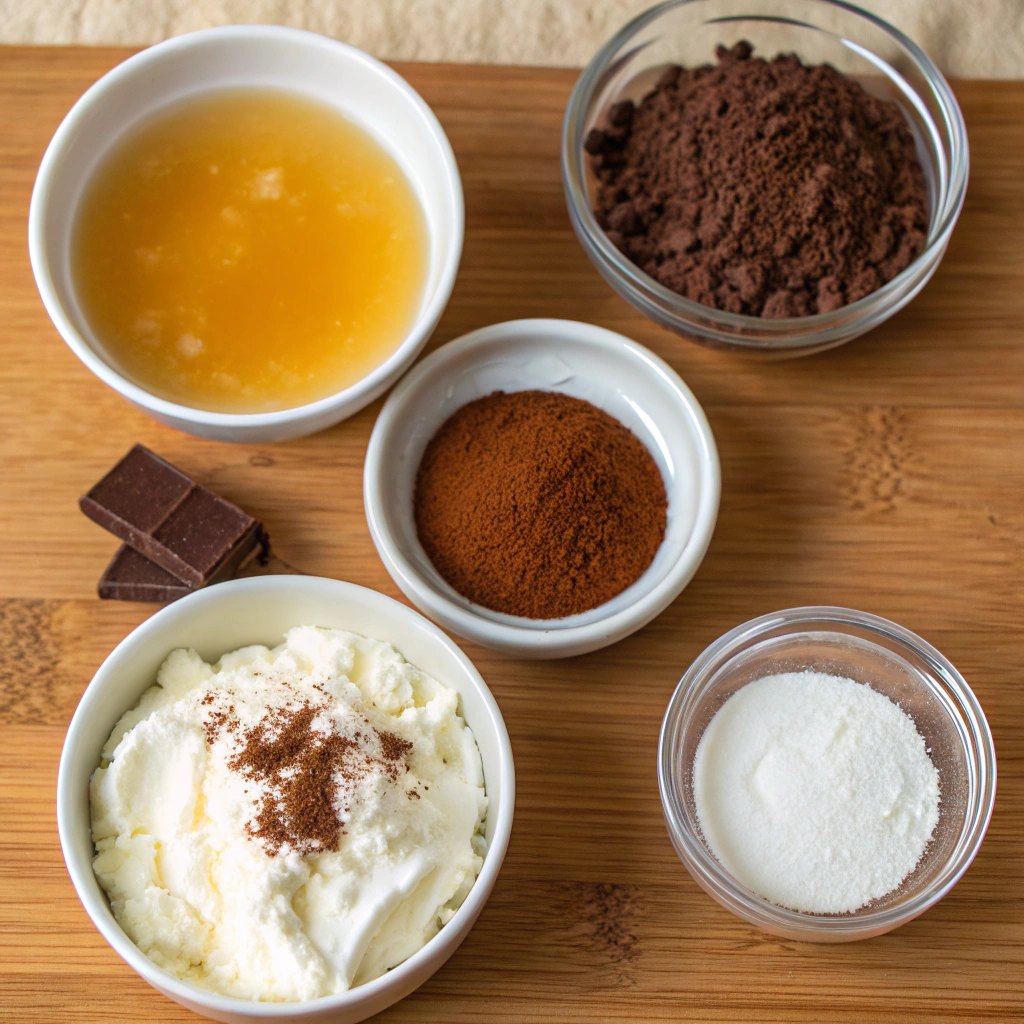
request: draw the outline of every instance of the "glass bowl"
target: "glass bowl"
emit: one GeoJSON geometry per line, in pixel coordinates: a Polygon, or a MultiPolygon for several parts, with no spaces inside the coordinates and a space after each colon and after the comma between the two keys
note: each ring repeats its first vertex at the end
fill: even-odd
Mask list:
{"type": "Polygon", "coordinates": [[[976,697],[953,665],[931,645],[893,622],[862,612],[836,607],[804,607],[761,616],[732,630],[706,649],[684,675],[670,701],[661,729],[658,759],[659,784],[667,826],[674,847],[693,878],[711,896],[742,919],[785,938],[824,942],[841,942],[878,936],[912,920],[945,896],[965,872],[978,851],[992,815],[996,784],[996,758],[990,729],[976,697]],[[850,914],[812,914],[781,908],[745,888],[723,868],[704,840],[697,819],[692,783],[693,758],[704,729],[724,702],[743,685],[770,674],[807,669],[837,674],[868,684],[900,705],[913,719],[938,770],[941,798],[937,828],[917,867],[896,890],[850,914]]]}
{"type": "Polygon", "coordinates": [[[579,79],[570,98],[563,125],[562,172],[570,220],[585,251],[611,287],[649,319],[683,336],[708,345],[778,356],[804,355],[838,346],[879,325],[912,300],[931,277],[942,258],[965,197],[969,166],[967,132],[956,99],[941,72],[911,40],[881,19],[840,0],[670,0],[638,16],[602,47],[579,79]],[[908,268],[875,292],[832,312],[794,318],[770,319],[726,312],[692,301],[664,287],[633,264],[608,239],[593,214],[591,201],[594,182],[583,147],[588,131],[605,123],[610,105],[624,99],[641,100],[667,63],[692,67],[713,62],[716,44],[731,46],[744,38],[752,43],[758,56],[769,58],[781,52],[795,52],[805,63],[828,63],[859,80],[869,92],[898,103],[913,132],[929,191],[929,226],[924,249],[908,268]]]}

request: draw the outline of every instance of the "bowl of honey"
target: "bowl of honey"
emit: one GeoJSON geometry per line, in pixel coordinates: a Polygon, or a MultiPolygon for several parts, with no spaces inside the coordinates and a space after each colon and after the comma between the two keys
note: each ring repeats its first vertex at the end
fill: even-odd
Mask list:
{"type": "Polygon", "coordinates": [[[229,26],[182,35],[133,56],[96,82],[73,107],[53,137],[37,175],[29,216],[29,255],[44,306],[67,345],[99,378],[160,421],[198,436],[231,441],[275,441],[312,433],[350,416],[387,390],[411,365],[434,329],[452,291],[462,248],[464,218],[461,180],[448,140],[428,105],[399,75],[362,51],[315,33],[273,26],[229,26]]]}

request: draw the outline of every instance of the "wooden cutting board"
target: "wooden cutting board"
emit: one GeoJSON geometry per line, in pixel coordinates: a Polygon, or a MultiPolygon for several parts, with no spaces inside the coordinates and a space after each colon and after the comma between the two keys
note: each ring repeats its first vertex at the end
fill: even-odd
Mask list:
{"type": "MultiPolygon", "coordinates": [[[[466,943],[430,982],[378,1019],[392,1021],[550,1021],[939,1022],[1024,1020],[1024,742],[1024,331],[1024,83],[959,82],[972,148],[972,179],[966,207],[938,275],[911,306],[874,333],[830,354],[774,364],[705,350],[654,327],[613,294],[586,260],[568,225],[559,173],[560,123],[575,71],[411,65],[398,68],[436,110],[454,145],[466,187],[467,227],[462,273],[431,348],[481,325],[517,317],[554,316],[597,322],[648,345],[677,369],[704,405],[718,441],[723,469],[722,514],[700,573],[673,606],[642,632],[609,649],[569,661],[530,664],[465,645],[503,708],[515,753],[519,790],[513,839],[495,892],[466,943]],[[770,610],[814,602],[846,605],[893,618],[937,645],[963,671],[989,715],[999,756],[999,791],[989,836],[969,873],[944,901],[902,930],[868,942],[828,947],[780,941],[730,916],[696,886],[673,853],[663,825],[655,772],[656,736],[669,695],[692,658],[731,626],[770,610]]],[[[33,177],[46,142],[76,97],[129,50],[0,48],[0,951],[0,1018],[6,1021],[132,1022],[197,1019],[149,988],[112,952],[87,919],[66,876],[55,829],[54,789],[61,739],[79,696],[102,659],[154,607],[98,601],[94,585],[117,543],[77,511],[76,499],[138,440],[264,520],[281,555],[303,571],[350,580],[401,598],[374,552],[363,516],[360,478],[364,451],[379,403],[317,437],[276,445],[238,446],[202,441],[155,424],[90,375],[63,344],[42,310],[26,259],[26,216],[33,177]]]]}

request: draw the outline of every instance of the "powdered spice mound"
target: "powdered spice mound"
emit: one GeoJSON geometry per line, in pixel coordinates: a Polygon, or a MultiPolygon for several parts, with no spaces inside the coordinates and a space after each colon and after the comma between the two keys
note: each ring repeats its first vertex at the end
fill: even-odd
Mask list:
{"type": "Polygon", "coordinates": [[[404,761],[413,744],[389,732],[371,728],[382,750],[378,759],[364,749],[368,736],[358,732],[352,738],[338,733],[332,726],[317,728],[315,721],[325,707],[305,701],[294,705],[270,710],[259,723],[242,733],[239,749],[228,763],[231,769],[264,786],[254,819],[245,826],[250,837],[261,841],[268,855],[275,856],[287,847],[303,855],[337,850],[344,831],[344,798],[359,780],[377,770],[396,783],[406,769],[404,761]]]}
{"type": "Polygon", "coordinates": [[[440,429],[426,447],[418,472],[414,500],[415,521],[420,541],[439,573],[462,595],[488,608],[512,615],[546,619],[581,613],[606,602],[637,580],[651,563],[666,533],[667,501],[662,477],[649,451],[623,424],[588,402],[559,393],[533,390],[511,393],[496,392],[460,408],[440,429]]]}
{"type": "Polygon", "coordinates": [[[629,100],[612,106],[607,128],[591,131],[585,145],[598,181],[594,212],[611,241],[636,265],[667,287],[695,301],[730,312],[769,317],[787,317],[829,312],[868,295],[907,268],[923,248],[928,225],[927,189],[910,128],[896,104],[870,95],[858,82],[827,65],[806,66],[794,55],[780,55],[769,61],[753,57],[750,43],[740,42],[730,50],[718,47],[718,64],[691,69],[670,66],[637,108],[629,100]]]}

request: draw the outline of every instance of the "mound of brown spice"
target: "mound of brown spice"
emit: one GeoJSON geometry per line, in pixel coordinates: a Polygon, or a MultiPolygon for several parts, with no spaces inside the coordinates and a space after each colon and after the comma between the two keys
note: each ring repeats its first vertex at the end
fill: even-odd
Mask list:
{"type": "MultiPolygon", "coordinates": [[[[254,784],[257,808],[254,818],[245,825],[246,835],[260,842],[271,858],[288,849],[303,855],[336,851],[345,832],[347,805],[357,783],[374,773],[397,784],[407,768],[406,758],[413,744],[395,734],[369,725],[350,736],[339,733],[326,713],[328,702],[315,704],[307,700],[270,708],[254,726],[242,727],[234,714],[234,706],[210,692],[200,702],[209,707],[204,732],[209,745],[225,730],[232,736],[235,748],[227,766],[254,784]]],[[[420,798],[414,789],[408,796],[420,798]]]]}
{"type": "Polygon", "coordinates": [[[924,246],[928,225],[927,189],[910,128],[897,104],[871,95],[859,82],[827,65],[806,66],[792,53],[765,60],[752,56],[751,44],[742,41],[730,49],[717,48],[718,63],[690,69],[670,65],[637,107],[629,99],[612,106],[605,127],[592,130],[585,143],[597,182],[594,210],[609,239],[626,257],[666,287],[699,303],[731,312],[766,317],[790,317],[829,312],[870,294],[908,267],[924,246]]]}
{"type": "Polygon", "coordinates": [[[650,565],[666,533],[667,499],[660,471],[646,446],[620,422],[588,402],[561,393],[532,390],[513,393],[496,392],[464,406],[443,424],[424,452],[415,484],[414,509],[418,537],[436,569],[458,593],[492,610],[528,618],[551,619],[581,613],[606,602],[635,582],[650,565]]]}

